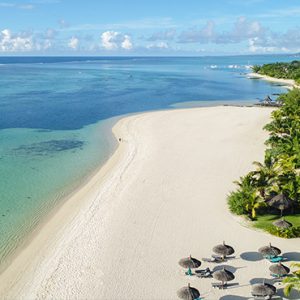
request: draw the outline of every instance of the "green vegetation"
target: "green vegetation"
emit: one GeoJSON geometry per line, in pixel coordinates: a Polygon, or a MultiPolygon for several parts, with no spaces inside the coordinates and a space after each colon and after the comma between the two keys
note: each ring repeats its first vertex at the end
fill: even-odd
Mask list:
{"type": "Polygon", "coordinates": [[[257,219],[253,222],[253,226],[256,228],[264,230],[268,232],[273,235],[285,238],[292,238],[299,237],[300,235],[300,213],[292,215],[285,216],[285,220],[293,224],[293,226],[289,228],[285,229],[278,228],[271,223],[277,220],[278,220],[278,215],[265,213],[267,214],[263,215],[261,215],[257,216],[257,219]]]}
{"type": "Polygon", "coordinates": [[[253,71],[262,75],[266,75],[271,77],[287,79],[292,79],[296,81],[298,83],[300,83],[300,61],[293,61],[290,63],[278,63],[266,64],[261,66],[257,65],[253,66],[253,71]]]}
{"type": "Polygon", "coordinates": [[[295,263],[290,266],[299,268],[297,270],[293,272],[292,276],[289,276],[283,280],[283,282],[285,285],[284,290],[284,294],[287,296],[289,296],[292,289],[294,289],[300,292],[300,263],[295,263]]]}
{"type": "Polygon", "coordinates": [[[273,112],[271,122],[264,127],[269,133],[269,137],[266,142],[267,147],[265,155],[264,163],[254,162],[255,169],[242,177],[236,182],[238,190],[232,191],[228,197],[229,210],[238,215],[246,215],[252,220],[255,227],[263,229],[275,235],[287,238],[300,237],[300,89],[294,89],[289,92],[279,96],[281,107],[273,112]],[[275,226],[271,223],[281,218],[284,213],[285,220],[292,223],[293,227],[282,229],[275,226]]]}

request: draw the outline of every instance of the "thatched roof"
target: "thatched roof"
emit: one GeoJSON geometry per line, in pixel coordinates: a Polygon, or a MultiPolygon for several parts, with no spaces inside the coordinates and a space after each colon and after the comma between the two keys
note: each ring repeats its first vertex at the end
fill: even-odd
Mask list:
{"type": "Polygon", "coordinates": [[[188,300],[192,300],[196,299],[200,297],[200,294],[198,290],[192,287],[191,288],[189,283],[187,287],[185,287],[181,288],[177,293],[178,297],[182,299],[188,300]]]}
{"type": "Polygon", "coordinates": [[[259,249],[258,251],[264,256],[276,256],[280,254],[281,252],[282,251],[278,248],[271,245],[271,242],[268,246],[264,246],[260,248],[259,249]]]}
{"type": "Polygon", "coordinates": [[[189,257],[181,259],[178,263],[179,263],[179,265],[185,268],[197,268],[201,266],[201,261],[198,260],[194,258],[190,255],[189,257]]]}
{"type": "Polygon", "coordinates": [[[269,269],[272,273],[280,276],[287,275],[290,271],[290,269],[286,266],[280,263],[276,264],[274,264],[269,267],[269,269]]]}
{"type": "Polygon", "coordinates": [[[230,255],[234,253],[234,251],[233,247],[230,246],[225,244],[225,242],[223,242],[223,244],[218,245],[213,248],[213,252],[220,255],[225,256],[230,255]]]}
{"type": "Polygon", "coordinates": [[[279,194],[267,201],[267,203],[268,205],[278,209],[280,210],[284,210],[290,207],[292,203],[292,202],[288,197],[283,194],[279,194]]]}
{"type": "Polygon", "coordinates": [[[276,289],[273,285],[265,283],[260,284],[259,282],[258,284],[256,284],[252,285],[251,290],[252,295],[265,297],[267,296],[271,296],[275,295],[276,291],[276,289]]]}
{"type": "Polygon", "coordinates": [[[229,271],[224,268],[223,269],[216,271],[213,273],[213,278],[219,281],[224,282],[230,281],[234,279],[235,277],[233,273],[229,271]]]}
{"type": "Polygon", "coordinates": [[[275,226],[279,228],[287,229],[288,228],[292,226],[293,225],[289,222],[283,219],[279,220],[278,220],[272,223],[275,226]]]}

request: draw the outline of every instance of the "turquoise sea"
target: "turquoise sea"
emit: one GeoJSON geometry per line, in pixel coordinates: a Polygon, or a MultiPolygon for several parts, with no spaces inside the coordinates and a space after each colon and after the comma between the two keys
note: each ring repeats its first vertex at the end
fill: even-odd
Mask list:
{"type": "Polygon", "coordinates": [[[116,146],[116,142],[111,133],[111,127],[120,116],[143,111],[183,107],[232,103],[254,103],[268,95],[275,95],[286,90],[281,86],[260,80],[251,80],[246,78],[245,73],[250,72],[250,65],[269,62],[294,60],[294,56],[232,56],[228,57],[129,57],[0,57],[0,251],[0,267],[13,252],[24,245],[25,238],[53,208],[61,203],[65,196],[109,158],[116,146]]]}

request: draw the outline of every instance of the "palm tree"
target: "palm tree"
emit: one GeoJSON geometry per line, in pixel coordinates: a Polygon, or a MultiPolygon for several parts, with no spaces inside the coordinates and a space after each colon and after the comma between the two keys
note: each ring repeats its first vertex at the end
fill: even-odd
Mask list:
{"type": "Polygon", "coordinates": [[[251,215],[252,220],[255,220],[257,215],[257,210],[262,207],[266,206],[266,203],[263,201],[262,200],[260,196],[259,197],[255,191],[252,191],[254,192],[248,194],[246,209],[251,215]]]}
{"type": "Polygon", "coordinates": [[[254,184],[254,180],[253,175],[250,173],[245,176],[241,177],[240,176],[240,181],[235,181],[235,183],[239,186],[238,193],[242,196],[244,204],[245,210],[248,212],[252,219],[256,219],[256,213],[259,208],[266,205],[265,203],[258,193],[256,188],[254,184]]]}
{"type": "Polygon", "coordinates": [[[300,297],[300,263],[295,263],[290,265],[293,267],[295,267],[299,268],[298,270],[293,272],[293,275],[284,279],[283,282],[285,285],[284,290],[284,294],[288,296],[291,292],[292,289],[294,289],[298,291],[300,297]]]}
{"type": "Polygon", "coordinates": [[[264,164],[256,161],[252,163],[256,166],[256,170],[251,172],[253,185],[256,187],[259,192],[261,197],[265,200],[266,195],[266,191],[267,187],[271,184],[271,180],[275,177],[276,173],[273,167],[274,163],[274,162],[270,155],[266,154],[265,160],[264,164]]]}
{"type": "Polygon", "coordinates": [[[277,162],[273,165],[277,175],[269,188],[269,193],[280,194],[285,194],[288,198],[292,200],[292,209],[299,204],[300,194],[300,177],[298,174],[296,167],[296,163],[297,159],[295,155],[293,156],[288,156],[287,154],[279,156],[277,162]]]}

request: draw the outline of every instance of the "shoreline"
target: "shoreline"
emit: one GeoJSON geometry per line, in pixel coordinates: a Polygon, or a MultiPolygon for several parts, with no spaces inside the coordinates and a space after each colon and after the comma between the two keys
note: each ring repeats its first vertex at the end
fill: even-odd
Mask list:
{"type": "MultiPolygon", "coordinates": [[[[190,252],[201,259],[199,255],[208,256],[211,248],[223,238],[236,245],[238,235],[248,235],[244,251],[253,249],[249,242],[259,245],[270,240],[287,252],[297,248],[296,242],[286,241],[241,226],[225,207],[224,198],[233,186],[232,181],[249,169],[253,160],[258,159],[263,155],[265,134],[261,128],[272,109],[268,108],[220,106],[216,107],[168,110],[131,115],[121,119],[113,127],[114,135],[123,139],[112,156],[98,172],[78,191],[68,199],[37,233],[35,237],[0,276],[0,297],[5,299],[20,298],[83,298],[91,297],[112,299],[113,294],[116,299],[133,298],[157,298],[159,290],[154,289],[164,285],[168,291],[161,291],[163,298],[174,298],[177,289],[184,285],[189,278],[185,278],[177,264],[181,256],[187,256],[190,252]],[[217,228],[207,227],[210,222],[207,216],[220,218],[230,229],[222,228],[228,233],[224,236],[217,228]],[[198,197],[212,200],[204,207],[198,197]],[[199,235],[199,240],[194,241],[192,237],[196,231],[199,235]],[[219,188],[214,190],[217,181],[219,188]],[[131,288],[134,283],[136,290],[131,288]],[[213,211],[215,215],[209,215],[213,211]]],[[[198,281],[191,278],[192,284],[208,293],[210,282],[198,281]]],[[[209,291],[215,297],[221,291],[209,291]]],[[[250,276],[254,273],[250,263],[250,276]]],[[[231,292],[241,295],[241,290],[231,292]]],[[[243,276],[238,279],[244,282],[243,276]]]]}
{"type": "Polygon", "coordinates": [[[113,132],[112,131],[112,127],[123,117],[117,116],[106,120],[106,122],[111,125],[106,125],[109,132],[104,133],[107,137],[108,135],[115,141],[109,143],[113,145],[111,151],[107,158],[88,173],[80,178],[75,180],[68,184],[68,188],[61,191],[62,195],[56,203],[47,213],[42,216],[32,230],[27,234],[22,239],[18,246],[5,258],[0,266],[0,276],[8,268],[15,258],[19,256],[21,252],[28,247],[28,246],[32,241],[47,224],[56,214],[61,208],[67,202],[72,198],[92,180],[97,174],[102,173],[101,169],[104,168],[116,151],[118,147],[118,142],[113,132]]]}
{"type": "MultiPolygon", "coordinates": [[[[148,111],[140,113],[132,113],[121,116],[110,118],[114,121],[109,121],[111,124],[110,130],[116,144],[114,149],[104,163],[98,166],[89,174],[84,177],[79,181],[77,181],[77,186],[65,193],[54,207],[43,217],[41,219],[35,227],[22,240],[20,244],[12,253],[8,255],[0,266],[0,277],[13,262],[31,243],[40,232],[55,216],[66,203],[67,202],[72,201],[73,197],[79,192],[95,178],[93,177],[102,176],[106,176],[106,173],[110,173],[110,168],[112,168],[114,163],[110,164],[110,160],[113,158],[119,147],[120,143],[117,137],[117,133],[114,132],[114,128],[117,123],[123,119],[149,113],[158,112],[162,110],[156,110],[152,111],[148,111]],[[105,165],[109,164],[109,166],[105,165]]],[[[213,105],[203,106],[201,105],[193,107],[180,107],[180,104],[185,104],[185,102],[179,102],[178,107],[175,105],[169,109],[164,109],[163,111],[183,110],[196,108],[215,107],[254,107],[257,105],[255,103],[251,104],[233,104],[235,103],[221,104],[220,103],[213,105]]],[[[237,99],[235,102],[239,102],[237,99]]],[[[198,104],[202,104],[201,102],[198,104]]]]}
{"type": "MultiPolygon", "coordinates": [[[[28,258],[32,257],[32,250],[41,248],[46,240],[50,243],[54,241],[58,237],[52,237],[50,242],[49,238],[44,236],[46,233],[50,232],[58,236],[62,234],[62,230],[58,227],[61,225],[67,224],[81,209],[80,205],[84,205],[89,199],[89,192],[93,195],[96,183],[101,184],[111,174],[118,163],[122,159],[122,154],[126,151],[123,145],[119,143],[104,164],[97,167],[92,173],[85,177],[79,185],[62,199],[60,203],[53,208],[42,220],[37,226],[24,240],[21,245],[8,259],[0,269],[0,299],[4,296],[6,290],[9,290],[11,285],[11,274],[16,274],[19,272],[18,268],[20,263],[25,270],[28,263],[27,257],[28,258]],[[78,207],[73,207],[78,204],[78,207]],[[5,274],[8,272],[8,276],[5,274]],[[81,194],[88,193],[85,195],[81,194]]],[[[117,118],[111,130],[114,137],[116,140],[118,132],[113,130],[116,123],[118,123],[121,118],[117,118]]]]}
{"type": "Polygon", "coordinates": [[[292,79],[287,79],[271,77],[266,75],[264,75],[257,73],[252,72],[247,74],[247,78],[251,79],[252,78],[256,78],[265,80],[271,82],[278,83],[282,83],[286,85],[282,87],[286,87],[287,89],[300,88],[300,85],[296,84],[294,80],[292,79]]]}

